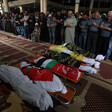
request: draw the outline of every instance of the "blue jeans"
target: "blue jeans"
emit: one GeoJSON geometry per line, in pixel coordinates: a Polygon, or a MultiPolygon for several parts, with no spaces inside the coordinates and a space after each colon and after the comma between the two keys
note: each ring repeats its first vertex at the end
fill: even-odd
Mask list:
{"type": "Polygon", "coordinates": [[[27,25],[28,26],[24,26],[24,36],[27,38],[29,38],[29,26],[27,25]]]}
{"type": "Polygon", "coordinates": [[[87,33],[80,33],[79,40],[79,47],[85,50],[86,43],[87,33]]]}
{"type": "Polygon", "coordinates": [[[16,29],[19,36],[20,34],[20,26],[16,26],[16,29]]]}
{"type": "Polygon", "coordinates": [[[23,36],[24,36],[24,26],[20,26],[20,35],[23,36]]]}
{"type": "Polygon", "coordinates": [[[109,59],[110,54],[111,56],[112,48],[112,35],[109,42],[109,47],[105,58],[108,59],[109,59]]]}
{"type": "Polygon", "coordinates": [[[49,34],[49,42],[53,44],[55,43],[55,29],[52,29],[48,28],[49,34]]]}

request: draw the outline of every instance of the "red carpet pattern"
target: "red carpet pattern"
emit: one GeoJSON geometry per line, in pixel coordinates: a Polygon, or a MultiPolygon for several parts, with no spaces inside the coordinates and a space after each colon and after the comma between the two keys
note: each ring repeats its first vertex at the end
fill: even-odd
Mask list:
{"type": "Polygon", "coordinates": [[[85,98],[86,104],[87,105],[81,108],[81,112],[112,112],[112,91],[111,91],[100,86],[96,84],[92,83],[87,92],[85,98]]]}
{"type": "Polygon", "coordinates": [[[102,67],[100,69],[100,73],[102,77],[103,75],[103,78],[108,79],[112,79],[112,65],[106,64],[107,63],[102,63],[100,67],[102,67]],[[105,69],[104,70],[104,68],[105,68],[105,69]]]}
{"type": "MultiPolygon", "coordinates": [[[[0,34],[0,64],[8,63],[10,65],[14,65],[20,62],[25,60],[25,58],[33,58],[36,54],[37,53],[43,51],[44,48],[47,48],[51,45],[48,43],[36,43],[32,42],[29,40],[27,40],[23,38],[24,39],[13,38],[8,36],[8,38],[6,35],[0,34]]],[[[0,112],[8,108],[10,108],[11,104],[6,102],[11,92],[4,84],[0,83],[0,112]]],[[[24,104],[21,104],[21,105],[23,112],[33,112],[33,110],[24,104]]],[[[51,110],[50,112],[52,112],[51,110]]]]}
{"type": "Polygon", "coordinates": [[[45,49],[43,48],[47,48],[51,45],[48,43],[39,43],[33,42],[29,40],[27,40],[21,37],[20,38],[16,38],[4,35],[5,34],[0,34],[0,59],[1,63],[7,63],[11,65],[16,64],[16,63],[21,61],[25,59],[26,58],[32,58],[39,52],[41,52],[45,49]]]}
{"type": "MultiPolygon", "coordinates": [[[[112,112],[112,91],[109,90],[103,87],[106,87],[110,89],[111,88],[107,86],[101,87],[106,84],[107,84],[110,86],[112,83],[112,64],[107,64],[102,62],[101,66],[100,71],[98,74],[94,74],[86,77],[84,77],[78,82],[80,83],[74,83],[67,80],[66,82],[71,86],[76,89],[76,94],[74,98],[80,98],[75,100],[78,100],[75,103],[73,98],[73,107],[67,110],[68,109],[62,107],[62,111],[60,108],[56,110],[58,111],[56,112],[75,112],[74,110],[75,108],[76,112],[82,111],[83,112],[112,112]],[[84,100],[85,98],[85,102],[83,106],[82,103],[84,100]],[[80,109],[76,107],[79,105],[80,109]],[[97,85],[98,84],[102,85],[101,86],[97,85]],[[100,84],[101,82],[104,84],[100,84]],[[96,82],[97,84],[95,84],[96,82]],[[79,104],[77,105],[75,104],[79,104]]],[[[7,36],[3,34],[0,34],[0,64],[8,63],[9,65],[13,65],[17,64],[17,63],[25,60],[25,58],[33,58],[39,52],[43,52],[45,47],[46,48],[47,48],[51,45],[48,43],[38,43],[32,42],[21,37],[15,37],[7,36]]],[[[9,96],[11,92],[6,86],[2,85],[0,85],[0,112],[6,109],[11,107],[12,104],[11,103],[7,103],[7,99],[9,96]]],[[[33,112],[33,110],[24,104],[20,104],[23,111],[24,112],[33,112]]],[[[53,110],[48,111],[50,112],[55,112],[54,108],[53,110]]]]}
{"type": "Polygon", "coordinates": [[[106,84],[112,85],[112,62],[110,61],[111,62],[106,61],[102,61],[100,65],[100,68],[97,74],[91,75],[89,76],[92,78],[103,82],[104,83],[108,83],[106,84]]]}
{"type": "Polygon", "coordinates": [[[76,89],[76,93],[75,96],[77,96],[81,95],[86,86],[88,82],[87,80],[83,79],[82,79],[78,82],[80,83],[74,83],[70,81],[67,80],[66,83],[67,81],[67,85],[68,84],[72,87],[76,89]]]}

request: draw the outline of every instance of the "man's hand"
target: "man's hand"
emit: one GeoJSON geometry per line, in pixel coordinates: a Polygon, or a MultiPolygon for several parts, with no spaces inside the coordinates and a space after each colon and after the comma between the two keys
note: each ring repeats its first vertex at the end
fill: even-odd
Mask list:
{"type": "Polygon", "coordinates": [[[112,31],[112,28],[108,28],[109,31],[112,31]]]}
{"type": "Polygon", "coordinates": [[[12,19],[11,22],[14,22],[12,19]]]}
{"type": "Polygon", "coordinates": [[[41,25],[44,23],[40,22],[40,26],[41,25]]]}
{"type": "Polygon", "coordinates": [[[84,26],[81,26],[81,29],[84,29],[84,26]]]}
{"type": "Polygon", "coordinates": [[[30,20],[28,21],[32,22],[34,21],[30,20]]]}
{"type": "Polygon", "coordinates": [[[96,27],[97,27],[97,25],[94,21],[93,25],[96,27]]]}
{"type": "Polygon", "coordinates": [[[47,27],[52,28],[52,26],[50,25],[47,27]]]}
{"type": "Polygon", "coordinates": [[[112,28],[104,27],[102,23],[100,26],[100,28],[110,31],[112,31],[112,28]]]}
{"type": "Polygon", "coordinates": [[[66,27],[70,27],[70,24],[67,24],[66,27]]]}

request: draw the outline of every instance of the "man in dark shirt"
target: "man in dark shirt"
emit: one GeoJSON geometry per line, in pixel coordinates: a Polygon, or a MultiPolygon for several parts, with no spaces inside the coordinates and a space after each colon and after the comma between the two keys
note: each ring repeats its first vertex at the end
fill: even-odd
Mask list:
{"type": "Polygon", "coordinates": [[[63,22],[63,16],[61,15],[61,11],[57,11],[57,15],[56,15],[54,20],[57,24],[56,29],[56,44],[61,44],[61,30],[63,22]]]}
{"type": "Polygon", "coordinates": [[[38,22],[39,20],[40,30],[40,39],[41,41],[45,41],[46,43],[47,39],[47,30],[48,32],[47,27],[47,21],[45,17],[45,14],[44,13],[40,13],[40,16],[38,22]]]}
{"type": "Polygon", "coordinates": [[[27,21],[29,25],[29,38],[31,38],[31,34],[34,30],[35,24],[35,18],[33,13],[31,11],[29,14],[29,17],[27,21]]]}
{"type": "Polygon", "coordinates": [[[23,19],[24,15],[23,13],[20,13],[19,17],[20,15],[20,35],[23,36],[24,36],[24,23],[25,22],[21,21],[23,19]]]}
{"type": "Polygon", "coordinates": [[[1,11],[0,13],[0,30],[3,30],[3,27],[2,22],[3,16],[1,15],[1,11]]]}
{"type": "Polygon", "coordinates": [[[20,34],[20,19],[18,14],[16,14],[15,22],[16,26],[16,29],[19,36],[20,34]]]}

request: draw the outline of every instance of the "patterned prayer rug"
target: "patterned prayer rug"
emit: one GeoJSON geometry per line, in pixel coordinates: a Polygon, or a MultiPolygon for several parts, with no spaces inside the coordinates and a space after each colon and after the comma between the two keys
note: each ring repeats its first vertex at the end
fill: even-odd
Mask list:
{"type": "MultiPolygon", "coordinates": [[[[112,67],[112,62],[104,61],[102,61],[101,66],[98,73],[93,75],[87,76],[84,75],[77,85],[77,83],[74,83],[67,80],[66,83],[67,83],[76,89],[76,94],[74,98],[72,103],[65,106],[68,106],[68,109],[61,105],[56,106],[54,109],[51,109],[47,112],[112,112],[112,67]]],[[[22,37],[12,35],[12,34],[1,31],[0,32],[0,64],[4,64],[6,63],[10,65],[14,65],[17,63],[25,60],[25,58],[31,58],[35,57],[38,52],[43,52],[46,47],[47,49],[50,45],[49,43],[43,42],[42,43],[32,42],[29,40],[22,37]]],[[[0,83],[0,112],[37,112],[37,110],[33,109],[28,105],[22,101],[21,100],[14,92],[10,90],[1,82],[0,83]]]]}

